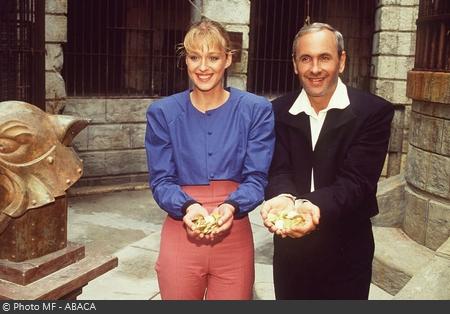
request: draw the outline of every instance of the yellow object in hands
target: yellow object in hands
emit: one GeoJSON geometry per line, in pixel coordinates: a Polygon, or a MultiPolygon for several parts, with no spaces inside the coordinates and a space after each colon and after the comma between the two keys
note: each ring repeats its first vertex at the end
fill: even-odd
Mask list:
{"type": "Polygon", "coordinates": [[[268,220],[274,224],[277,229],[287,229],[292,227],[296,225],[305,223],[305,220],[303,216],[295,210],[284,210],[286,211],[282,211],[277,214],[269,213],[268,216],[268,220]]]}
{"type": "Polygon", "coordinates": [[[207,216],[199,215],[195,217],[192,221],[194,223],[193,230],[197,230],[204,234],[209,234],[219,227],[218,224],[218,220],[220,219],[221,215],[218,213],[214,213],[212,214],[207,216]]]}

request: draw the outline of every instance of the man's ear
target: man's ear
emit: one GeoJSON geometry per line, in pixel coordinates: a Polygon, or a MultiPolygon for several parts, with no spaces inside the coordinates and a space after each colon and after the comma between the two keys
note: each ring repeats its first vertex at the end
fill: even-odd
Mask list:
{"type": "Polygon", "coordinates": [[[298,71],[295,59],[295,56],[292,57],[292,59],[294,72],[297,76],[298,75],[298,71]]]}
{"type": "Polygon", "coordinates": [[[346,56],[346,52],[344,51],[342,51],[339,61],[339,73],[343,73],[343,72],[345,68],[346,56]]]}

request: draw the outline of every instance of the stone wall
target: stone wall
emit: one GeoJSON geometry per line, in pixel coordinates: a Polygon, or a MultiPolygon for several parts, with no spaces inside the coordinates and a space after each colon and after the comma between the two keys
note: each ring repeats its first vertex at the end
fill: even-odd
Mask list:
{"type": "Polygon", "coordinates": [[[407,150],[407,145],[409,117],[411,110],[411,100],[406,95],[406,87],[407,71],[412,69],[414,64],[416,21],[418,13],[418,6],[419,0],[378,0],[375,18],[375,31],[373,40],[371,82],[371,91],[376,94],[392,102],[395,106],[395,114],[392,125],[391,139],[388,154],[382,174],[383,177],[396,175],[404,170],[407,150]]]}
{"type": "Polygon", "coordinates": [[[63,62],[62,44],[67,41],[67,0],[45,0],[45,47],[46,51],[45,68],[46,109],[47,112],[54,113],[60,113],[62,110],[66,96],[65,84],[61,73],[63,62]]]}
{"type": "Polygon", "coordinates": [[[410,144],[405,175],[406,181],[404,230],[413,240],[434,250],[444,243],[450,235],[450,88],[450,73],[421,72],[413,71],[408,74],[408,95],[413,99],[412,108],[409,140],[410,144]]]}
{"type": "Polygon", "coordinates": [[[246,90],[247,82],[248,51],[249,45],[250,3],[250,0],[202,0],[201,6],[203,14],[207,17],[223,24],[228,31],[242,33],[242,49],[236,53],[240,53],[240,62],[234,62],[228,72],[227,81],[227,85],[246,90]]]}
{"type": "Polygon", "coordinates": [[[143,182],[148,181],[146,154],[144,146],[144,141],[146,122],[146,109],[154,99],[97,99],[67,98],[64,114],[77,115],[92,119],[91,124],[74,139],[74,146],[80,157],[84,162],[84,175],[77,185],[82,186],[109,185],[143,182]]]}

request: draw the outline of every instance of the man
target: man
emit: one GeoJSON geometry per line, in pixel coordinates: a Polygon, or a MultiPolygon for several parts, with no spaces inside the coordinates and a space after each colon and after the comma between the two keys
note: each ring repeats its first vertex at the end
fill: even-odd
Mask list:
{"type": "Polygon", "coordinates": [[[296,36],[293,45],[293,64],[303,89],[283,96],[273,101],[276,120],[276,146],[269,176],[269,184],[266,190],[266,200],[261,211],[265,225],[274,233],[274,255],[273,260],[275,293],[277,299],[367,299],[370,286],[374,245],[370,218],[378,213],[376,189],[387,151],[393,112],[392,104],[379,97],[345,86],[338,77],[344,71],[346,57],[342,35],[330,25],[319,23],[303,26],[296,36]],[[278,229],[268,218],[268,214],[295,207],[305,218],[305,223],[286,229],[278,229]]]}

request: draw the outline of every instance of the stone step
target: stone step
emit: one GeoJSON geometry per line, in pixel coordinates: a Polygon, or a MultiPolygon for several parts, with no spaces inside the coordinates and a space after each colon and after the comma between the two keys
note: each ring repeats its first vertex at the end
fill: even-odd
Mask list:
{"type": "Polygon", "coordinates": [[[416,274],[414,276],[402,289],[395,297],[396,300],[450,300],[450,236],[445,243],[437,250],[435,255],[431,262],[429,263],[416,274]]]}
{"type": "Polygon", "coordinates": [[[427,248],[410,239],[400,228],[380,227],[373,227],[373,231],[375,240],[375,254],[373,264],[373,271],[372,282],[381,289],[394,296],[407,284],[409,280],[432,260],[435,252],[427,248]]]}

